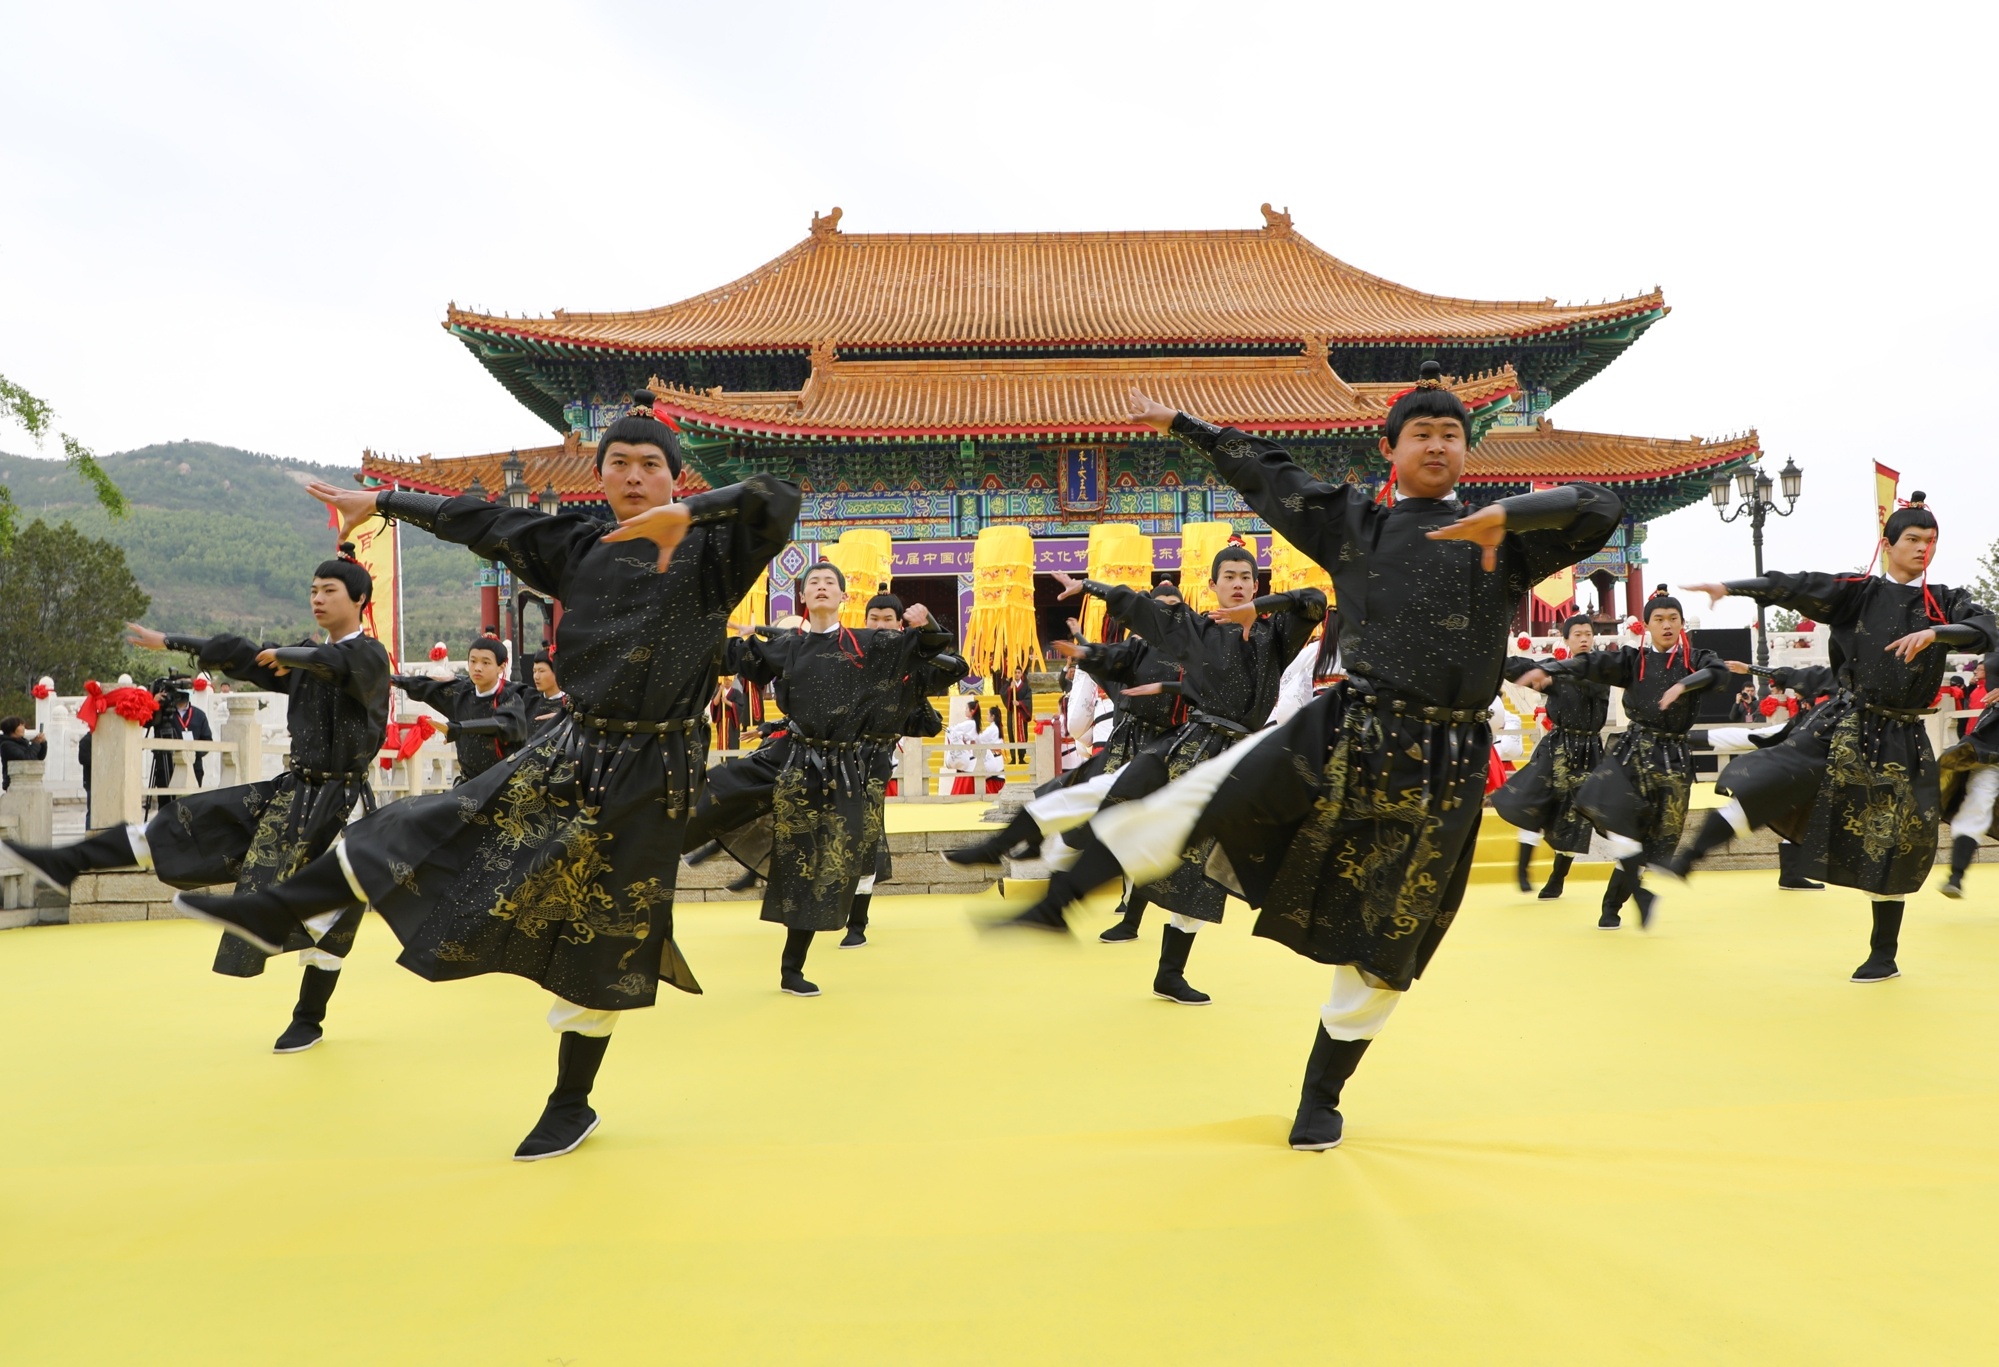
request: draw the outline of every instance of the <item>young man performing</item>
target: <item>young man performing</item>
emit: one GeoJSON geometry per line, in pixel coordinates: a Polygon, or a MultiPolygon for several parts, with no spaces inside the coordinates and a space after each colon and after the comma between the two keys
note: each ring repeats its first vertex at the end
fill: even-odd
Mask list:
{"type": "MultiPolygon", "coordinates": [[[[1539,896],[1544,900],[1560,898],[1573,859],[1588,852],[1592,826],[1577,806],[1577,796],[1603,754],[1602,732],[1607,722],[1610,686],[1588,678],[1549,675],[1540,661],[1519,655],[1508,659],[1504,670],[1507,680],[1544,692],[1550,730],[1541,737],[1527,763],[1490,797],[1497,815],[1519,829],[1517,878],[1520,892],[1533,891],[1528,872],[1534,848],[1546,839],[1555,853],[1553,869],[1539,896]]],[[[1571,660],[1589,655],[1594,647],[1594,631],[1589,618],[1574,615],[1563,624],[1563,635],[1571,660]]]]}
{"type": "Polygon", "coordinates": [[[908,679],[952,646],[952,637],[936,627],[921,603],[906,612],[909,629],[848,629],[837,621],[845,580],[836,566],[823,562],[807,569],[799,584],[807,623],[797,631],[766,630],[729,642],[727,668],[752,684],[779,684],[789,740],[769,790],[771,846],[761,918],[788,928],[780,965],[780,990],[793,996],[816,997],[821,991],[802,972],[815,932],[847,929],[856,896],[871,894],[883,832],[886,780],[909,713],[908,679]]]}
{"type": "Polygon", "coordinates": [[[446,736],[456,747],[460,784],[472,780],[519,749],[530,728],[526,694],[503,678],[507,647],[495,637],[483,637],[473,643],[467,654],[467,676],[442,680],[416,675],[394,675],[391,682],[415,701],[432,707],[444,715],[446,736]]]}
{"type": "Polygon", "coordinates": [[[1999,622],[1966,591],[1927,584],[1927,569],[1939,528],[1920,493],[1886,519],[1878,552],[1884,574],[1767,573],[1759,578],[1690,586],[1718,600],[1733,593],[1800,613],[1830,631],[1830,658],[1842,690],[1803,719],[1782,743],[1732,761],[1715,786],[1732,801],[1708,815],[1695,841],[1672,858],[1665,871],[1682,878],[1705,856],[1737,835],[1766,826],[1801,845],[1800,874],[1869,893],[1873,918],[1869,956],[1850,978],[1865,985],[1898,978],[1897,951],[1906,895],[1920,889],[1935,859],[1941,806],[1938,767],[1925,726],[1947,665],[1947,647],[1983,653],[1999,648],[1999,622]]]}
{"type": "Polygon", "coordinates": [[[1596,651],[1564,661],[1548,662],[1521,681],[1533,688],[1535,678],[1579,680],[1621,688],[1628,727],[1585,778],[1575,798],[1576,809],[1601,832],[1618,861],[1602,903],[1598,928],[1619,929],[1624,901],[1636,900],[1641,927],[1649,926],[1656,901],[1653,891],[1641,885],[1644,865],[1662,863],[1678,847],[1694,780],[1688,738],[1697,704],[1690,695],[1724,681],[1730,672],[1747,672],[1747,666],[1725,662],[1712,651],[1694,649],[1686,637],[1681,605],[1661,588],[1645,604],[1647,644],[1596,651]]]}
{"type": "MultiPolygon", "coordinates": [[[[362,632],[362,613],[373,589],[366,569],[344,555],[317,566],[309,598],[315,622],[327,633],[327,642],[265,647],[231,634],[205,638],[169,635],[129,623],[128,641],[145,649],[182,651],[203,668],[289,696],[287,716],[291,744],[284,771],[275,778],[229,788],[186,791],[144,826],[113,827],[66,848],[36,849],[7,844],[45,880],[65,889],[83,872],[139,866],[179,890],[233,883],[239,894],[255,893],[298,871],[333,845],[357,801],[373,805],[366,777],[386,734],[391,662],[382,644],[362,632]]],[[[276,1053],[301,1053],[322,1039],[324,1015],[361,918],[360,898],[349,892],[315,911],[310,925],[292,924],[273,935],[266,951],[298,950],[304,973],[292,1020],[273,1046],[276,1053]]],[[[223,937],[214,962],[216,973],[255,977],[265,970],[265,956],[233,936],[223,937]]]]}
{"type": "MultiPolygon", "coordinates": [[[[1108,692],[1115,706],[1111,731],[1104,745],[1083,765],[1024,805],[1004,828],[984,840],[945,852],[947,862],[1000,875],[1007,859],[1030,860],[1042,856],[1044,840],[1094,817],[1129,763],[1150,746],[1170,742],[1187,719],[1180,666],[1151,647],[1141,635],[1129,634],[1111,643],[1054,643],[1054,652],[1077,660],[1080,670],[1108,692]]],[[[1098,937],[1104,943],[1135,942],[1148,900],[1146,892],[1127,886],[1119,911],[1120,919],[1098,937]]],[[[1168,580],[1152,587],[1151,595],[1162,604],[1179,605],[1182,599],[1177,585],[1168,580]]]]}
{"type": "Polygon", "coordinates": [[[685,991],[699,990],[672,940],[672,905],[683,830],[704,772],[706,703],[713,694],[727,617],[789,537],[801,498],[795,485],[763,475],[677,503],[678,441],[641,391],[632,411],[606,429],[598,449],[600,479],[617,527],[578,513],[545,514],[472,498],[308,486],[351,527],[379,512],[508,564],[521,581],[564,604],[556,639],[570,698],[568,715],[511,756],[461,787],[384,806],[290,880],[251,897],[182,896],[178,903],[270,952],[300,921],[360,897],[376,907],[403,941],[402,965],[435,982],[505,971],[537,982],[557,997],[548,1020],[561,1037],[557,1083],[540,1118],[514,1156],[528,1161],[571,1152],[598,1126],[588,1096],[620,1011],[652,1005],[661,977],[685,991]],[[626,542],[656,542],[657,554],[626,542]]]}
{"type": "MultiPolygon", "coordinates": [[[[1999,799],[1999,692],[1988,693],[1982,709],[1961,740],[1939,756],[1941,810],[1950,823],[1953,839],[1948,878],[1937,890],[1953,900],[1963,897],[1963,882],[1979,846],[1981,836],[1999,834],[1994,821],[1995,799],[1999,799]]],[[[1988,654],[1981,668],[1985,678],[1999,678],[1999,652],[1988,654]]]]}
{"type": "Polygon", "coordinates": [[[1321,1012],[1290,1143],[1297,1149],[1324,1150],[1341,1142],[1340,1090],[1396,1004],[1431,959],[1462,901],[1472,864],[1490,741],[1485,712],[1498,691],[1510,622],[1532,585],[1600,549],[1618,524],[1622,504],[1608,489],[1578,484],[1516,496],[1470,513],[1452,496],[1466,457],[1471,418],[1427,362],[1422,381],[1386,414],[1381,451],[1392,465],[1400,499],[1384,506],[1357,485],[1317,481],[1269,440],[1191,419],[1134,391],[1132,419],[1195,445],[1273,529],[1331,573],[1343,623],[1341,650],[1348,675],[1284,724],[1234,747],[1151,796],[1104,811],[1071,844],[1081,849],[1075,866],[1053,879],[1046,905],[1056,910],[1120,874],[1145,882],[1173,870],[1188,844],[1214,836],[1220,845],[1212,865],[1262,911],[1254,931],[1334,969],[1333,995],[1321,1012]]]}
{"type": "Polygon", "coordinates": [[[549,653],[543,650],[530,657],[535,693],[528,698],[531,726],[537,730],[560,717],[565,709],[567,696],[559,684],[549,653]]]}

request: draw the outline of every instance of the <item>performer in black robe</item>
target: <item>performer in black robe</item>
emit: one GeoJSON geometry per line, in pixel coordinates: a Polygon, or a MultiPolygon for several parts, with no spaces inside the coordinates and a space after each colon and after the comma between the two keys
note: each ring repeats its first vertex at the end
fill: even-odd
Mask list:
{"type": "MultiPolygon", "coordinates": [[[[1533,851],[1545,838],[1555,853],[1553,868],[1539,895],[1544,900],[1560,898],[1573,859],[1588,852],[1592,827],[1577,805],[1578,794],[1603,754],[1602,732],[1607,722],[1610,686],[1587,678],[1550,675],[1543,667],[1547,662],[1517,655],[1508,659],[1503,672],[1508,680],[1543,692],[1550,729],[1541,736],[1528,760],[1490,799],[1497,814],[1519,830],[1517,881],[1522,892],[1533,891],[1528,873],[1533,851]]],[[[1571,660],[1588,654],[1594,649],[1594,631],[1589,618],[1576,615],[1563,624],[1563,635],[1571,660]]]]}
{"type": "Polygon", "coordinates": [[[1690,695],[1725,681],[1734,667],[1709,650],[1693,648],[1686,636],[1681,605],[1661,588],[1645,604],[1646,645],[1617,647],[1543,666],[1550,678],[1584,680],[1622,688],[1627,727],[1586,777],[1575,799],[1576,808],[1601,832],[1619,861],[1604,895],[1598,927],[1619,929],[1624,901],[1636,900],[1641,927],[1651,924],[1656,894],[1642,884],[1643,867],[1670,859],[1681,838],[1694,778],[1689,739],[1698,702],[1690,695]]]}
{"type": "MultiPolygon", "coordinates": [[[[1326,614],[1325,595],[1311,587],[1256,597],[1256,560],[1242,545],[1228,545],[1216,554],[1210,574],[1219,606],[1209,614],[1193,612],[1182,603],[1116,585],[1065,582],[1065,591],[1081,590],[1104,599],[1108,616],[1182,669],[1179,688],[1186,701],[1185,721],[1175,732],[1138,749],[1102,798],[1105,809],[1149,795],[1262,729],[1276,703],[1284,672],[1326,614]]],[[[1177,864],[1162,876],[1134,882],[1127,894],[1126,915],[1134,898],[1159,905],[1169,913],[1152,990],[1159,998],[1188,1005],[1209,1004],[1211,997],[1188,984],[1184,971],[1200,925],[1222,921],[1228,890],[1208,877],[1205,868],[1214,847],[1211,839],[1189,842],[1177,864]]]]}
{"type": "MultiPolygon", "coordinates": [[[[1960,740],[1939,756],[1941,810],[1954,833],[1948,877],[1938,890],[1950,899],[1962,898],[1964,880],[1982,839],[1989,834],[1999,839],[1999,820],[1995,820],[1995,799],[1999,799],[1999,691],[1989,691],[1986,703],[1960,740]]],[[[1999,681],[1999,652],[1988,653],[1984,663],[1985,679],[1999,681]]]]}
{"type": "MultiPolygon", "coordinates": [[[[390,662],[384,646],[361,630],[362,613],[373,592],[368,571],[344,554],[317,567],[311,587],[312,614],[332,640],[283,646],[261,645],[241,637],[166,635],[131,623],[127,639],[145,649],[184,651],[200,668],[287,695],[290,748],[284,771],[274,778],[220,789],[189,790],[141,826],[112,827],[71,846],[45,850],[7,844],[42,877],[65,889],[80,873],[137,866],[179,890],[233,883],[239,895],[266,889],[328,851],[357,802],[373,803],[367,773],[383,743],[388,717],[390,662]]],[[[279,1053],[303,1052],[322,1039],[325,1013],[361,919],[359,899],[349,895],[318,911],[311,926],[290,925],[270,948],[299,951],[304,972],[293,1018],[273,1047],[279,1053]]],[[[244,978],[265,970],[265,955],[225,934],[214,959],[215,972],[244,978]]]]}
{"type": "Polygon", "coordinates": [[[395,675],[391,681],[414,701],[433,707],[445,717],[447,737],[456,748],[460,784],[472,780],[519,749],[530,729],[527,693],[503,677],[507,648],[495,637],[482,637],[466,652],[471,676],[441,680],[419,675],[395,675]]]}
{"type": "Polygon", "coordinates": [[[1803,874],[1871,894],[1873,921],[1869,956],[1851,977],[1858,984],[1898,978],[1897,951],[1906,895],[1920,888],[1935,860],[1941,805],[1939,771],[1923,719],[1934,710],[1950,648],[1984,653],[1999,647],[1999,622],[1965,590],[1928,584],[1927,569],[1937,535],[1937,521],[1920,494],[1887,517],[1879,550],[1884,576],[1768,573],[1758,578],[1692,586],[1718,599],[1732,593],[1798,612],[1828,629],[1831,664],[1842,691],[1802,721],[1783,743],[1731,762],[1716,786],[1732,802],[1709,815],[1695,840],[1672,860],[1667,872],[1684,877],[1702,857],[1739,835],[1767,825],[1800,845],[1803,874]]]}
{"type": "Polygon", "coordinates": [[[536,653],[530,657],[535,693],[528,698],[531,729],[537,731],[559,719],[565,713],[567,695],[561,687],[554,668],[551,655],[545,651],[536,653]]]}
{"type": "Polygon", "coordinates": [[[1037,915],[1058,926],[1062,906],[1121,873],[1142,881],[1172,870],[1188,843],[1211,836],[1220,844],[1210,872],[1231,881],[1261,913],[1254,932],[1335,969],[1333,995],[1321,1012],[1290,1143],[1317,1151],[1341,1142],[1340,1090],[1404,991],[1425,968],[1454,918],[1473,865],[1490,741],[1486,712],[1497,693],[1511,621],[1532,585],[1599,550],[1618,525],[1622,504],[1610,490],[1580,483],[1516,496],[1470,513],[1451,495],[1464,466],[1470,416],[1429,361],[1419,385],[1390,408],[1381,445],[1403,497],[1389,506],[1357,485],[1319,482],[1263,437],[1207,425],[1133,392],[1133,420],[1176,433],[1200,451],[1273,529],[1331,573],[1343,623],[1341,650],[1348,675],[1280,726],[1250,738],[1149,797],[1105,811],[1069,842],[1081,850],[1074,868],[1056,877],[1037,915]]]}
{"type": "Polygon", "coordinates": [[[292,879],[249,898],[182,896],[177,903],[270,951],[298,920],[359,895],[379,911],[405,945],[400,963],[435,982],[501,971],[529,978],[557,995],[549,1024],[562,1035],[556,1089],[515,1158],[530,1160],[571,1152],[598,1126],[588,1096],[620,1011],[653,1004],[660,979],[689,992],[700,990],[672,938],[672,908],[683,829],[704,772],[706,720],[728,616],[790,536],[801,498],[795,485],[764,475],[675,502],[678,441],[641,390],[632,412],[606,429],[597,453],[606,502],[623,520],[615,528],[589,517],[397,491],[347,491],[315,482],[308,490],[354,526],[378,511],[508,565],[522,582],[564,604],[556,645],[570,697],[568,716],[462,787],[385,805],[292,879]]]}
{"type": "Polygon", "coordinates": [[[756,685],[783,681],[789,744],[770,791],[772,846],[761,918],[787,927],[780,972],[780,990],[795,997],[821,994],[802,971],[815,932],[845,929],[861,882],[871,887],[883,831],[887,779],[908,710],[907,680],[920,663],[950,649],[952,637],[936,627],[920,603],[909,610],[907,631],[840,627],[836,612],[845,592],[844,576],[831,564],[810,566],[799,582],[809,621],[797,632],[768,628],[729,643],[725,668],[756,685]]]}

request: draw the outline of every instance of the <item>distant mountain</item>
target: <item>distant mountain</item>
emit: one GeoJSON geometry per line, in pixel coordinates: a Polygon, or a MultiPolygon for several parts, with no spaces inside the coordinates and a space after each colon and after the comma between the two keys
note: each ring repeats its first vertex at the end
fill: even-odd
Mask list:
{"type": "MultiPolygon", "coordinates": [[[[108,455],[100,462],[133,505],[130,517],[114,521],[97,505],[84,486],[60,461],[0,454],[0,477],[21,509],[21,520],[65,521],[123,547],[133,573],[153,601],[147,623],[163,630],[202,633],[227,630],[260,637],[296,637],[312,627],[307,590],[313,568],[331,553],[333,542],[325,508],[304,493],[302,486],[315,477],[346,484],[352,472],[203,442],[182,441],[108,455]]],[[[466,550],[406,532],[404,625],[412,652],[441,638],[460,650],[477,628],[477,560],[466,550]]]]}

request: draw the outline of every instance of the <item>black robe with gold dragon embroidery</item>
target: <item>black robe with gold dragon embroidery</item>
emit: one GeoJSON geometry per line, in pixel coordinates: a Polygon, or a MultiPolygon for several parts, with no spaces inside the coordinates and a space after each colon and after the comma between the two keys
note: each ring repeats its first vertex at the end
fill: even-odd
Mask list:
{"type": "Polygon", "coordinates": [[[790,536],[800,502],[797,486],[762,475],[685,500],[693,522],[663,575],[650,541],[605,542],[611,524],[578,514],[517,510],[464,496],[448,499],[397,492],[382,497],[382,512],[508,564],[523,582],[563,604],[556,642],[569,711],[513,755],[456,789],[389,804],[351,828],[342,848],[352,874],[405,945],[400,963],[432,981],[503,971],[531,979],[571,1003],[597,1010],[652,1005],[661,976],[685,990],[698,990],[672,942],[672,908],[683,834],[704,770],[708,717],[729,613],[790,536]]]}
{"type": "Polygon", "coordinates": [[[858,880],[878,872],[888,777],[911,705],[912,677],[928,674],[930,660],[950,649],[952,636],[933,627],[896,630],[841,628],[827,633],[771,630],[729,643],[728,668],[756,685],[782,682],[788,737],[770,792],[771,839],[761,917],[793,929],[834,930],[846,927],[858,880]]]}
{"type": "MultiPolygon", "coordinates": [[[[368,787],[368,771],[383,743],[388,718],[390,661],[383,645],[362,634],[336,643],[302,642],[312,660],[279,673],[255,662],[264,647],[242,637],[223,635],[196,641],[174,636],[168,643],[194,656],[200,667],[289,697],[286,716],[290,747],[285,770],[273,779],[179,796],[146,826],[155,877],[175,888],[196,889],[233,882],[238,895],[263,889],[287,878],[330,847],[368,787]]],[[[300,927],[284,944],[286,951],[317,947],[342,958],[350,950],[362,916],[358,905],[345,913],[317,943],[300,927]]],[[[266,957],[239,937],[223,935],[213,965],[215,972],[243,978],[264,972],[266,957]]]]}
{"type": "MultiPolygon", "coordinates": [[[[1497,815],[1518,828],[1541,833],[1552,850],[1572,855],[1587,854],[1593,825],[1576,804],[1582,786],[1603,756],[1602,732],[1607,722],[1610,687],[1594,680],[1554,675],[1545,690],[1545,710],[1551,728],[1538,739],[1529,760],[1489,798],[1497,815]]],[[[1505,676],[1510,681],[1553,662],[1515,655],[1506,661],[1505,676]]]]}
{"type": "Polygon", "coordinates": [[[1736,798],[1753,825],[1772,828],[1802,848],[1798,875],[1861,890],[1880,898],[1900,897],[1919,890],[1935,860],[1941,803],[1938,767],[1922,716],[1933,708],[1947,665],[1948,648],[1937,642],[1908,663],[1884,649],[1892,640],[1942,624],[1930,615],[1933,602],[1945,622],[1967,626],[1977,638],[1949,647],[1983,654],[1999,645],[1999,622],[1965,590],[1894,582],[1881,576],[1771,573],[1729,588],[1768,605],[1789,609],[1826,626],[1838,693],[1796,724],[1780,744],[1732,759],[1717,782],[1717,791],[1736,798]]]}
{"type": "Polygon", "coordinates": [[[1400,990],[1423,971],[1456,916],[1472,867],[1490,748],[1487,710],[1497,692],[1515,610],[1535,583],[1599,550],[1617,527],[1623,505],[1611,490],[1582,483],[1546,503],[1560,507],[1504,535],[1494,571],[1482,570],[1480,548],[1467,542],[1427,540],[1426,533],[1454,523],[1468,511],[1459,501],[1409,498],[1384,506],[1354,484],[1319,481],[1270,441],[1230,428],[1221,430],[1181,414],[1172,431],[1207,454],[1218,472],[1274,530],[1330,572],[1343,625],[1340,647],[1348,676],[1260,739],[1227,776],[1196,826],[1195,837],[1216,836],[1222,856],[1209,865],[1262,911],[1254,931],[1321,963],[1355,965],[1400,990]]]}
{"type": "Polygon", "coordinates": [[[1556,677],[1591,681],[1624,689],[1623,706],[1629,725],[1604,754],[1577,794],[1576,807],[1601,831],[1641,842],[1647,863],[1664,863],[1678,849],[1694,780],[1689,738],[1699,701],[1699,690],[1720,684],[1729,676],[1725,663],[1714,653],[1683,641],[1665,653],[1646,645],[1600,650],[1546,667],[1556,677]],[[1661,696],[1676,684],[1690,687],[1670,708],[1660,709],[1661,696]]]}

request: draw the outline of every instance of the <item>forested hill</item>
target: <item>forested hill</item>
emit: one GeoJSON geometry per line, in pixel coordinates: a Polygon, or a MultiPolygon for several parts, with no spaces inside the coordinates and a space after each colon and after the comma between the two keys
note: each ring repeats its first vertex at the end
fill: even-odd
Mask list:
{"type": "MultiPolygon", "coordinates": [[[[312,628],[307,591],[312,569],[333,551],[326,509],[303,492],[304,482],[317,477],[346,486],[352,472],[202,442],[182,441],[104,456],[100,462],[133,505],[130,517],[114,521],[96,504],[80,480],[58,461],[0,454],[0,475],[19,507],[22,525],[37,517],[69,522],[88,535],[106,538],[124,549],[133,574],[153,601],[146,621],[162,630],[295,637],[312,628]]],[[[467,551],[406,531],[404,621],[412,646],[443,638],[459,651],[477,627],[475,559],[467,551]]]]}

